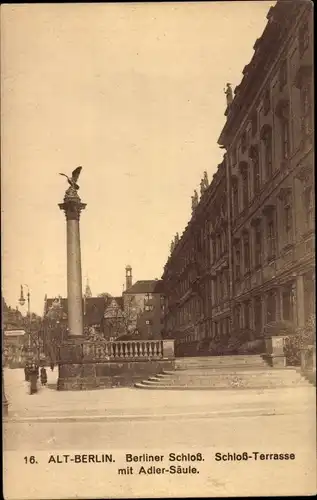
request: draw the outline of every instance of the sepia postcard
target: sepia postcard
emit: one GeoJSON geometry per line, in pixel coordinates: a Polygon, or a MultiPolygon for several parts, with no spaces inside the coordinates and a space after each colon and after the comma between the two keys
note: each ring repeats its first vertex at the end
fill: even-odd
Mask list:
{"type": "Polygon", "coordinates": [[[2,359],[3,493],[6,500],[64,500],[99,498],[219,498],[223,497],[316,495],[315,195],[314,185],[313,4],[307,0],[266,1],[3,4],[1,8],[1,117],[2,209],[2,359]]]}

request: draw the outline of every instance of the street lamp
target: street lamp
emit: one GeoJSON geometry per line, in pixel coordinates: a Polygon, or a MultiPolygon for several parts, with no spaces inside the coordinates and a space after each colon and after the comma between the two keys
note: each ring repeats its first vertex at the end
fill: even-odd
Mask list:
{"type": "Polygon", "coordinates": [[[4,380],[4,375],[3,370],[5,362],[5,356],[6,352],[4,349],[2,352],[2,408],[3,414],[4,416],[8,416],[8,401],[6,397],[5,391],[4,380]]]}
{"type": "MultiPolygon", "coordinates": [[[[27,287],[27,299],[28,313],[27,311],[29,322],[29,328],[28,343],[28,347],[30,351],[31,347],[31,321],[30,302],[30,290],[28,285],[26,284],[23,286],[27,287]]],[[[21,284],[20,291],[20,295],[19,302],[21,306],[25,306],[24,305],[26,301],[24,297],[23,287],[21,284]]]]}

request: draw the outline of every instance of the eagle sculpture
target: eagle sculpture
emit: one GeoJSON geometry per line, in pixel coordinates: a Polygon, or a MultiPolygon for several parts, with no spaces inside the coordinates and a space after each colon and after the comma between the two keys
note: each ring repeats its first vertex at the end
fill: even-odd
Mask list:
{"type": "Polygon", "coordinates": [[[58,174],[64,176],[67,178],[67,179],[70,186],[77,190],[79,189],[79,184],[78,186],[77,181],[81,172],[82,168],[83,167],[79,166],[72,172],[72,174],[71,178],[65,174],[63,173],[58,174]]]}

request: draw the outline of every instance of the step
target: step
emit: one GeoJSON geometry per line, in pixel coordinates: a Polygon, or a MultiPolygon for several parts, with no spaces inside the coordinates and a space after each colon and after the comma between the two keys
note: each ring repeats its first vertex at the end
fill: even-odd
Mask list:
{"type": "Polygon", "coordinates": [[[257,369],[253,370],[244,368],[236,371],[233,371],[229,369],[219,369],[204,371],[197,371],[191,370],[180,372],[176,372],[168,371],[155,375],[149,378],[165,379],[170,378],[178,379],[195,378],[200,378],[213,379],[221,377],[221,378],[226,377],[231,375],[235,376],[246,377],[278,377],[276,378],[297,377],[301,375],[295,370],[281,369],[269,369],[271,368],[257,369]]]}
{"type": "Polygon", "coordinates": [[[234,365],[226,364],[213,365],[203,366],[190,366],[181,368],[177,367],[172,371],[176,373],[181,373],[189,371],[194,372],[200,371],[204,371],[207,373],[210,371],[229,370],[233,371],[240,370],[264,370],[272,368],[267,363],[259,364],[240,364],[242,363],[234,365]]]}
{"type": "Polygon", "coordinates": [[[229,388],[233,389],[246,388],[255,389],[264,388],[268,388],[295,387],[300,387],[298,386],[306,387],[310,384],[306,381],[300,380],[288,380],[280,381],[270,379],[266,380],[240,381],[233,380],[229,382],[228,380],[222,381],[211,381],[203,383],[203,381],[192,381],[191,383],[187,383],[183,381],[168,381],[164,382],[150,381],[148,380],[142,381],[142,384],[148,386],[149,388],[156,387],[189,387],[216,388],[222,389],[229,388]]]}
{"type": "Polygon", "coordinates": [[[216,356],[194,357],[188,357],[176,358],[176,363],[183,363],[183,362],[187,363],[206,362],[213,361],[220,362],[224,360],[231,361],[238,360],[263,360],[262,356],[258,354],[254,355],[244,355],[240,354],[242,355],[230,355],[216,356]]]}
{"type": "Polygon", "coordinates": [[[305,385],[309,384],[307,380],[300,376],[279,377],[275,376],[264,377],[244,377],[231,375],[226,377],[214,377],[210,378],[206,377],[202,378],[163,378],[165,379],[151,377],[151,378],[143,381],[144,383],[160,385],[217,385],[236,384],[257,385],[258,383],[267,384],[283,385],[287,383],[292,385],[303,382],[305,385]]]}
{"type": "MultiPolygon", "coordinates": [[[[197,391],[206,390],[210,391],[221,390],[237,390],[260,389],[278,389],[282,386],[266,386],[264,385],[256,387],[238,386],[237,387],[227,386],[222,387],[216,386],[210,387],[212,386],[199,386],[195,385],[187,386],[180,386],[154,385],[150,386],[143,383],[145,382],[141,382],[134,385],[137,389],[156,390],[174,390],[179,391],[190,390],[197,391]]],[[[282,388],[294,388],[293,384],[286,385],[285,383],[282,388]]],[[[294,387],[303,387],[303,386],[307,387],[307,384],[299,384],[294,387]]]]}
{"type": "Polygon", "coordinates": [[[253,357],[245,358],[246,357],[238,358],[234,358],[223,357],[219,358],[209,358],[205,361],[197,360],[189,362],[187,361],[180,361],[176,360],[175,365],[177,369],[182,368],[180,369],[194,367],[203,367],[225,365],[231,366],[244,365],[265,365],[268,363],[262,358],[253,357]]]}

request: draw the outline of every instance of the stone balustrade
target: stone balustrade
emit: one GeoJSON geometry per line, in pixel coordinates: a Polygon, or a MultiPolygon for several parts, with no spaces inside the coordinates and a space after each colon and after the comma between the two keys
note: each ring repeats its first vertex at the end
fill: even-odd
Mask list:
{"type": "Polygon", "coordinates": [[[174,349],[174,340],[138,340],[115,341],[92,341],[82,340],[73,344],[72,349],[66,348],[62,344],[59,349],[59,359],[63,361],[68,361],[85,363],[89,362],[134,361],[161,360],[171,360],[175,358],[174,349]]]}

